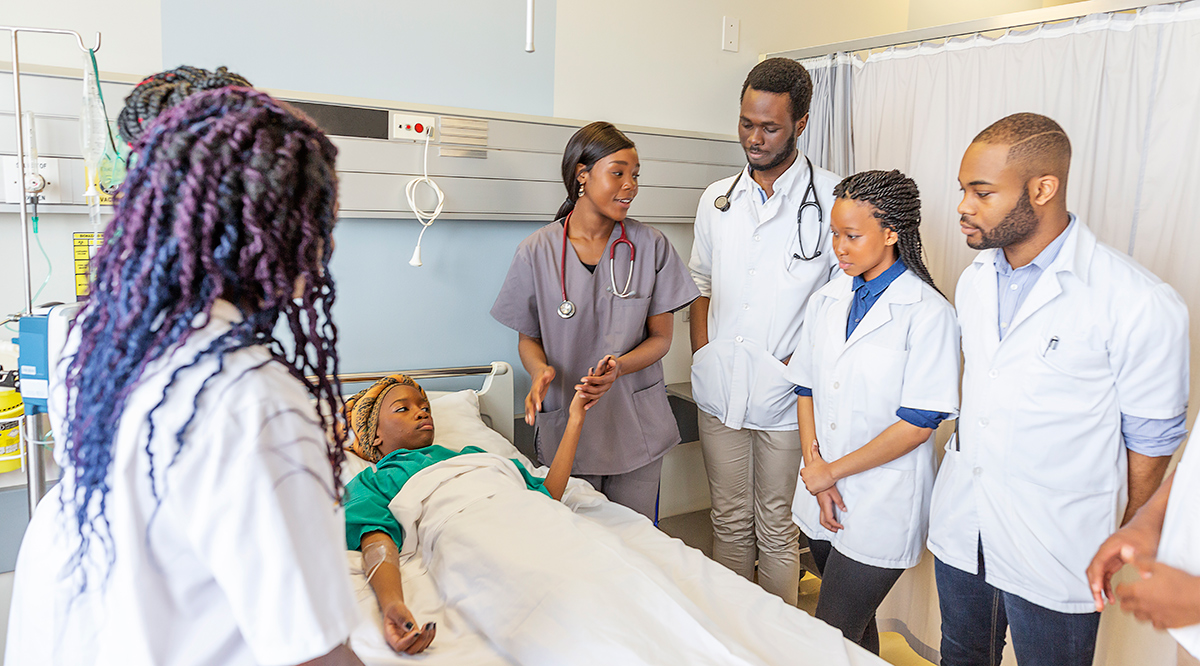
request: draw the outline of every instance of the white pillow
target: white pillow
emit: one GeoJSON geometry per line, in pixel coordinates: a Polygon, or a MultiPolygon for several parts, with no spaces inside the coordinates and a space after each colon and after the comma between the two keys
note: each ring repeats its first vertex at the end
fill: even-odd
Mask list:
{"type": "Polygon", "coordinates": [[[475,446],[506,458],[515,458],[531,471],[536,468],[517,448],[502,435],[488,426],[483,420],[480,414],[478,394],[473,390],[468,389],[436,396],[431,399],[431,413],[435,426],[435,435],[434,444],[456,451],[460,451],[467,446],[475,446]]]}
{"type": "MultiPolygon", "coordinates": [[[[515,458],[531,471],[537,468],[502,435],[488,427],[481,418],[477,392],[467,389],[455,392],[429,392],[431,412],[435,427],[434,444],[459,452],[467,446],[475,446],[507,458],[515,458]]],[[[343,465],[342,478],[347,482],[371,464],[347,450],[347,463],[343,465]]]]}

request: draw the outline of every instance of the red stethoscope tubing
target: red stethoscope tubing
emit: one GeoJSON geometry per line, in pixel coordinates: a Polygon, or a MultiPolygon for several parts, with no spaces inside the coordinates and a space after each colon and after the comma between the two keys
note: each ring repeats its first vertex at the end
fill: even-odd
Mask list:
{"type": "MultiPolygon", "coordinates": [[[[625,222],[619,221],[621,231],[620,236],[613,243],[610,249],[610,278],[613,284],[613,294],[621,298],[630,296],[629,285],[632,278],[633,264],[635,257],[635,247],[627,236],[625,222]],[[629,247],[630,255],[630,274],[623,292],[617,291],[615,283],[615,254],[619,244],[624,244],[629,247]]],[[[568,311],[574,315],[574,307],[567,297],[565,282],[565,273],[568,239],[568,232],[571,213],[568,214],[564,222],[563,238],[560,268],[560,284],[563,301],[560,307],[560,313],[568,311]]],[[[566,318],[571,315],[562,315],[566,318]]]]}

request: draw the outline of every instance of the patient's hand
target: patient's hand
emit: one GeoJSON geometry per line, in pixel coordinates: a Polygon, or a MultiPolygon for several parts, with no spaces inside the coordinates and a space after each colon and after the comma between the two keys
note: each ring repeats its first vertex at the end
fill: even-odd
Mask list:
{"type": "Polygon", "coordinates": [[[423,626],[418,626],[415,619],[404,602],[397,600],[390,603],[382,609],[384,624],[384,635],[390,647],[397,652],[401,652],[413,655],[420,653],[428,647],[436,635],[436,623],[430,622],[423,626]]]}
{"type": "Polygon", "coordinates": [[[582,422],[585,417],[585,412],[597,401],[589,397],[577,390],[569,407],[568,416],[568,420],[582,422]]]}
{"type": "Polygon", "coordinates": [[[611,387],[616,378],[620,375],[620,363],[614,355],[606,355],[597,364],[595,368],[589,370],[588,376],[582,377],[579,384],[574,387],[577,393],[581,393],[592,402],[601,398],[611,387]]]}

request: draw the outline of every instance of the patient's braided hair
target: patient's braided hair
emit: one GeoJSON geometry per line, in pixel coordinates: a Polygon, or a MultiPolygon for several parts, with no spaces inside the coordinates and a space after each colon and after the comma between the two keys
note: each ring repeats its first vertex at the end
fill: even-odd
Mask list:
{"type": "Polygon", "coordinates": [[[936,286],[924,262],[919,226],[921,221],[919,192],[916,183],[898,170],[885,171],[875,170],[857,173],[842,180],[834,189],[834,197],[865,202],[875,209],[873,213],[882,227],[891,229],[899,235],[896,247],[897,255],[909,269],[936,290],[936,286]]]}
{"type": "Polygon", "coordinates": [[[229,87],[197,94],[163,115],[133,147],[138,158],[125,183],[104,236],[109,240],[95,257],[92,293],[76,324],[80,345],[67,366],[68,425],[64,447],[69,462],[62,502],[77,526],[81,541],[74,560],[81,563],[93,538],[101,544],[110,566],[115,559],[105,511],[115,439],[127,400],[149,363],[165,356],[208,323],[217,298],[237,304],[245,318],[215,340],[190,366],[215,357],[217,368],[192,399],[192,412],[175,436],[176,452],[164,460],[153,455],[154,410],[160,409],[180,372],[175,372],[150,416],[146,444],[151,492],[161,507],[164,474],[182,449],[206,384],[222,370],[227,354],[260,344],[273,356],[268,364],[281,364],[317,399],[319,419],[333,441],[323,439],[333,471],[331,493],[340,497],[339,471],[344,458],[342,433],[333,427],[340,391],[338,380],[337,331],[330,317],[336,287],[328,271],[336,206],[335,148],[310,119],[265,94],[248,89],[229,87]],[[274,337],[281,319],[290,335],[274,337]]]}
{"type": "Polygon", "coordinates": [[[191,66],[183,66],[152,75],[137,85],[126,99],[124,107],[118,117],[118,131],[123,140],[130,144],[140,139],[150,123],[166,110],[177,105],[194,93],[230,86],[252,87],[246,79],[222,66],[214,72],[191,66]]]}

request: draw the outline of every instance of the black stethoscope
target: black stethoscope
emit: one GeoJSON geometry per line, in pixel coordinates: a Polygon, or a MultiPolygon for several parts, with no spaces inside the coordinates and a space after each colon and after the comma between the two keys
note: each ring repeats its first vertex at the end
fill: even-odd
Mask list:
{"type": "MultiPolygon", "coordinates": [[[[624,299],[632,295],[631,284],[635,259],[635,247],[626,235],[626,228],[624,222],[619,221],[621,232],[619,238],[614,241],[610,249],[610,280],[613,294],[619,298],[624,299]],[[619,244],[624,244],[628,246],[630,254],[629,273],[624,289],[618,291],[615,280],[615,254],[619,244]]],[[[565,272],[568,238],[568,227],[571,214],[569,212],[563,223],[563,239],[560,274],[560,283],[563,300],[557,310],[560,317],[564,319],[570,319],[576,312],[576,307],[573,302],[568,299],[565,284],[565,272]]]]}
{"type": "MultiPolygon", "coordinates": [[[[813,166],[810,159],[804,155],[809,171],[809,180],[797,213],[797,223],[800,254],[793,254],[793,258],[810,261],[822,255],[821,248],[824,244],[826,231],[823,218],[823,209],[816,195],[813,166]],[[802,217],[804,212],[807,207],[812,207],[816,209],[819,228],[818,247],[815,253],[810,256],[805,252],[802,231],[802,217]]],[[[739,173],[726,193],[717,197],[714,201],[714,206],[722,212],[726,212],[731,205],[730,197],[744,171],[739,173]]]]}

